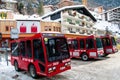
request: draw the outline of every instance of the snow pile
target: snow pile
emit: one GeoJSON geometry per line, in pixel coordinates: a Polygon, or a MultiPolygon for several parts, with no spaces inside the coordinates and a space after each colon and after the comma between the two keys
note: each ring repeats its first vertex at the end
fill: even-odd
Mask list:
{"type": "Polygon", "coordinates": [[[12,74],[14,68],[15,67],[11,66],[10,62],[9,62],[7,67],[7,62],[4,57],[5,56],[1,56],[0,65],[0,80],[15,80],[10,76],[14,76],[12,74]],[[8,77],[8,74],[7,73],[11,73],[8,77]]]}
{"type": "Polygon", "coordinates": [[[21,71],[19,72],[15,71],[14,66],[11,65],[10,60],[10,55],[8,58],[9,62],[7,67],[7,63],[5,59],[5,55],[4,55],[0,53],[0,80],[33,80],[33,78],[29,75],[30,74],[25,71],[21,71]]]}

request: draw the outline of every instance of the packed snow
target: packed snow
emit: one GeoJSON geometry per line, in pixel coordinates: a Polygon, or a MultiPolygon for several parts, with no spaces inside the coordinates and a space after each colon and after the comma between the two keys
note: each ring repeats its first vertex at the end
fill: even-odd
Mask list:
{"type": "MultiPolygon", "coordinates": [[[[2,55],[2,58],[0,62],[0,80],[119,80],[120,78],[120,63],[119,65],[120,57],[120,52],[117,52],[119,53],[109,55],[108,57],[101,59],[94,60],[88,61],[86,61],[86,62],[79,59],[72,59],[71,62],[71,66],[72,66],[71,70],[66,71],[56,75],[57,76],[54,76],[50,78],[45,77],[41,77],[37,79],[35,79],[31,78],[31,77],[28,72],[24,71],[17,72],[15,71],[13,66],[12,66],[9,61],[9,63],[8,67],[5,59],[5,57],[6,56],[2,55]]],[[[9,58],[10,60],[10,57],[9,58]]]]}

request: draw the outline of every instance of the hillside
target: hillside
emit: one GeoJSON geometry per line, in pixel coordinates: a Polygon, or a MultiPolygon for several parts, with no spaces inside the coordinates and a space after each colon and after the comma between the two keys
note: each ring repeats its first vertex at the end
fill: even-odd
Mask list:
{"type": "MultiPolygon", "coordinates": [[[[120,0],[88,0],[88,5],[91,7],[102,6],[106,9],[114,8],[115,7],[120,6],[120,0]],[[93,4],[94,4],[94,5],[93,6],[93,4]]],[[[44,0],[44,4],[48,4],[46,5],[50,4],[54,5],[58,3],[60,0],[44,0]]],[[[72,0],[75,1],[82,2],[82,0],[72,0]]],[[[39,1],[40,0],[38,0],[38,1],[39,1]]]]}
{"type": "MultiPolygon", "coordinates": [[[[40,2],[42,1],[43,3],[43,5],[57,5],[61,0],[16,0],[19,2],[17,3],[21,3],[23,4],[18,6],[23,8],[24,5],[26,8],[26,12],[30,14],[30,15],[34,13],[35,13],[37,12],[33,12],[36,10],[32,10],[36,8],[37,11],[39,9],[40,11],[39,6],[40,8],[40,2]]],[[[92,8],[100,6],[103,6],[105,10],[106,10],[116,7],[120,6],[120,0],[88,0],[88,7],[92,7],[92,8]]],[[[76,3],[82,3],[82,0],[72,0],[76,3]]],[[[22,10],[24,9],[21,9],[21,14],[23,11],[22,10]]]]}

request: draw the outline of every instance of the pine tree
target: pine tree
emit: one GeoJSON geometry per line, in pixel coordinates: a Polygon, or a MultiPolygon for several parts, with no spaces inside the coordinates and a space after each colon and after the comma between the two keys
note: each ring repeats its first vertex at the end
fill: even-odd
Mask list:
{"type": "Polygon", "coordinates": [[[32,3],[28,3],[27,8],[27,14],[30,15],[34,14],[34,9],[33,11],[32,3]]]}
{"type": "Polygon", "coordinates": [[[24,6],[21,2],[17,4],[17,8],[20,14],[23,14],[23,10],[22,12],[24,6]]]}
{"type": "Polygon", "coordinates": [[[44,14],[43,3],[41,0],[38,5],[38,14],[41,16],[44,14]]]}

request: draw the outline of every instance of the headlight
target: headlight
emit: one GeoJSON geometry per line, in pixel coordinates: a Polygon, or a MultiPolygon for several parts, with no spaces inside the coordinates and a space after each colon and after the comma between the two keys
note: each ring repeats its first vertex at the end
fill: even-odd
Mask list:
{"type": "Polygon", "coordinates": [[[52,71],[52,68],[49,68],[48,71],[52,71]]]}
{"type": "Polygon", "coordinates": [[[49,74],[50,73],[56,70],[56,67],[52,67],[48,69],[49,74]]]}
{"type": "Polygon", "coordinates": [[[65,63],[65,66],[69,65],[67,64],[69,63],[65,63]]]}
{"type": "Polygon", "coordinates": [[[72,64],[70,63],[72,62],[68,62],[68,65],[72,64]]]}
{"type": "Polygon", "coordinates": [[[57,69],[55,68],[57,67],[53,67],[53,70],[57,69]]]}
{"type": "Polygon", "coordinates": [[[65,63],[65,66],[69,66],[71,63],[72,62],[69,62],[65,63]]]}

